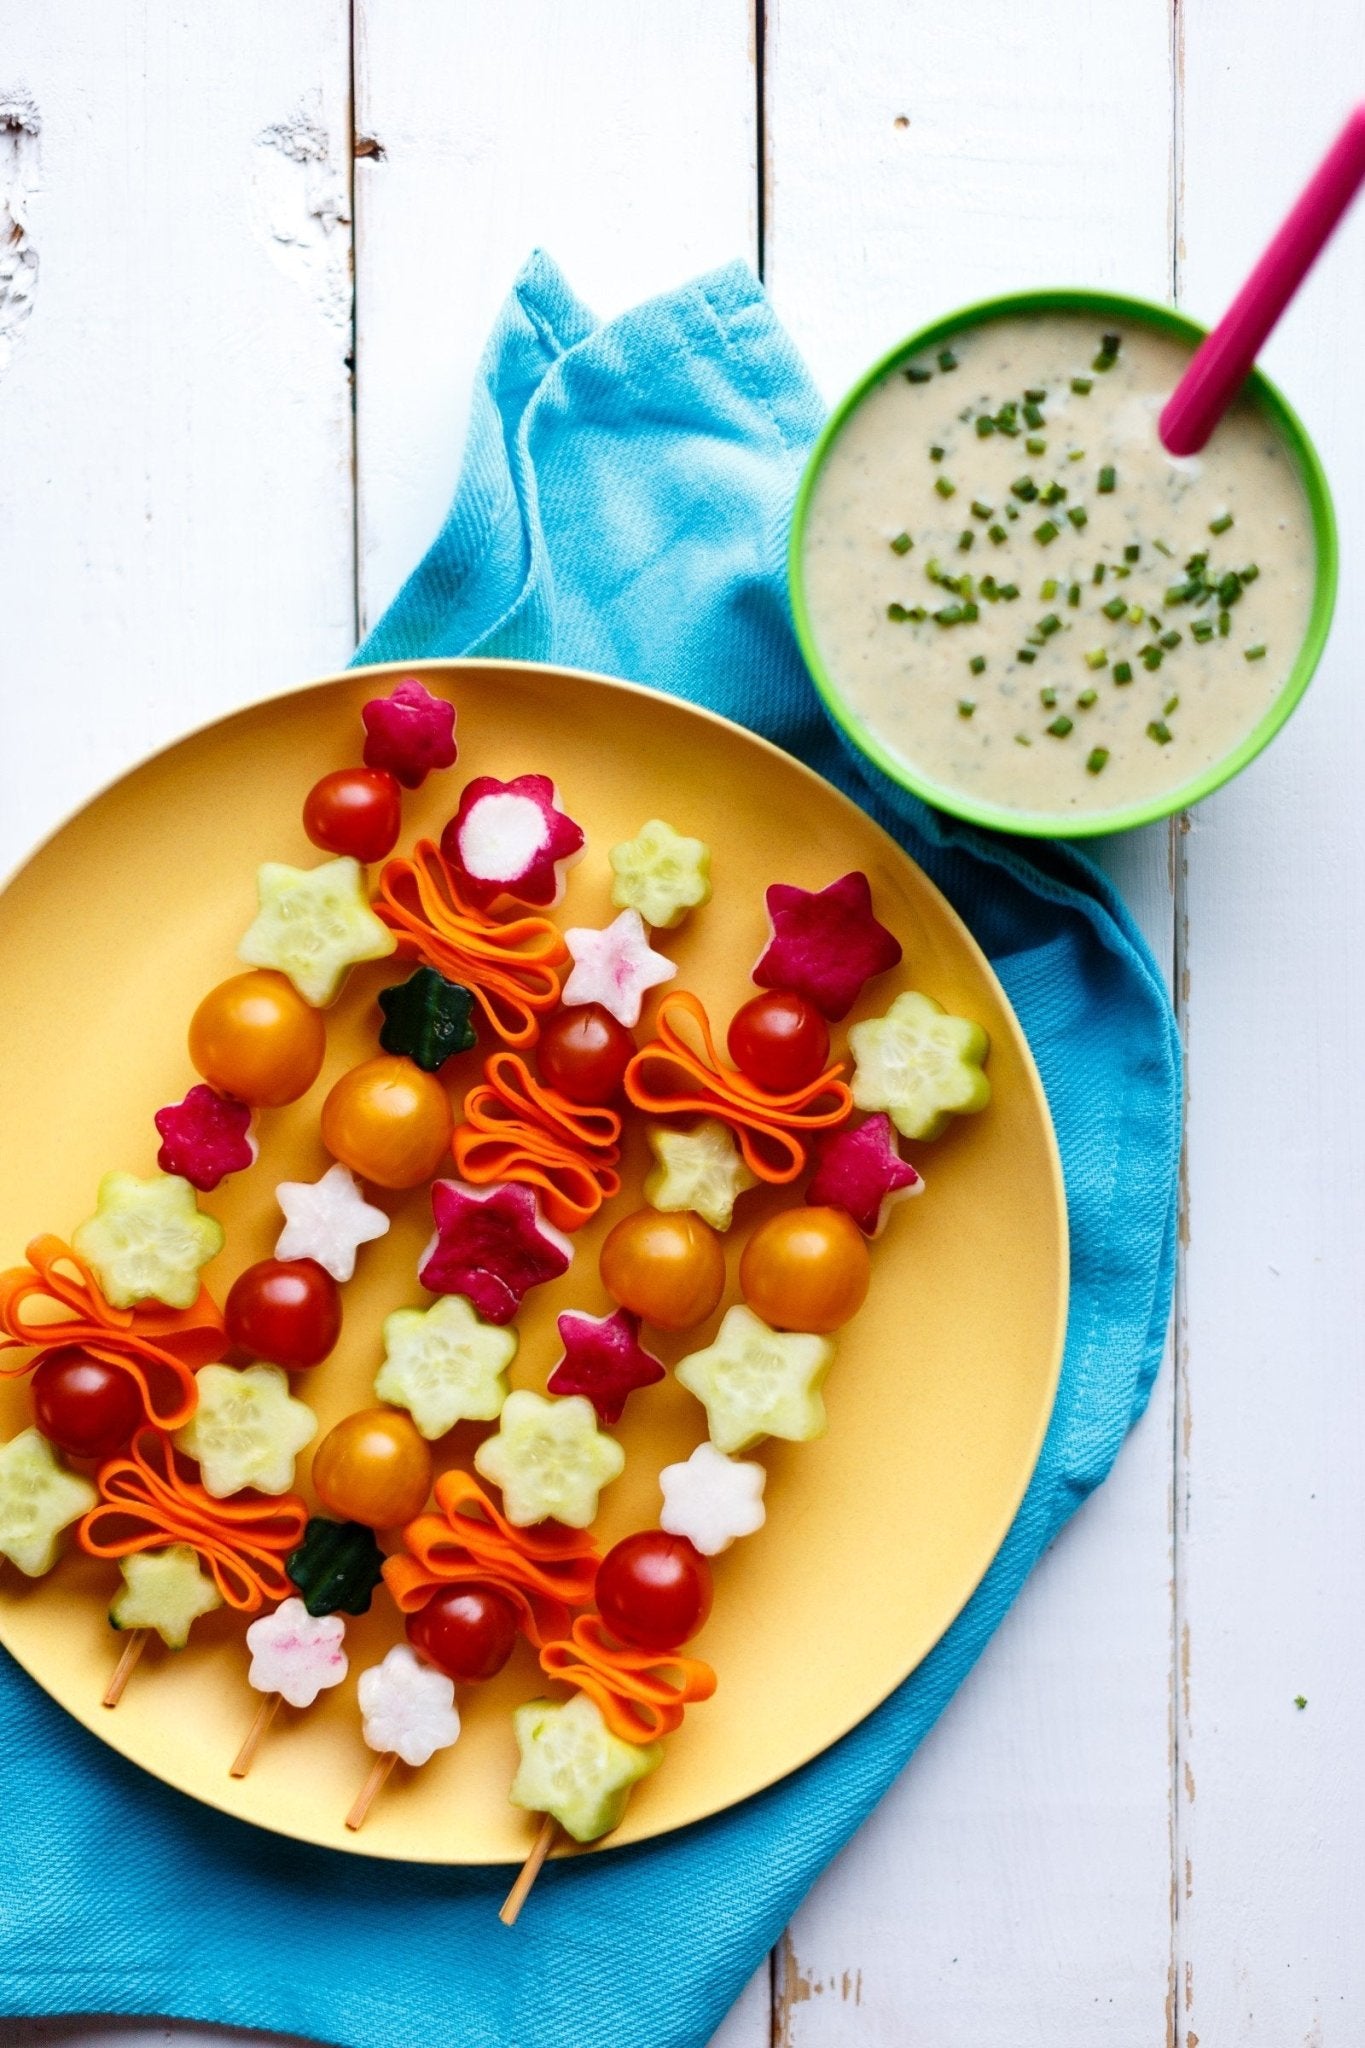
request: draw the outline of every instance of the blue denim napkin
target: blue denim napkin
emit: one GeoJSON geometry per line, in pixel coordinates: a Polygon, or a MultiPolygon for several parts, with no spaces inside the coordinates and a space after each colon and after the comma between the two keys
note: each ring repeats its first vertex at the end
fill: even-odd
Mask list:
{"type": "Polygon", "coordinates": [[[837,1747],[746,1805],[660,1842],[547,1869],[514,1935],[495,1919],[507,1873],[445,1872],[328,1854],[248,1829],[146,1778],[69,1720],[8,1661],[0,1658],[0,2012],[162,2013],[312,2036],[354,2048],[685,2048],[704,2043],[807,1889],[900,1771],[984,1647],[1040,1552],[1107,1470],[1149,1396],[1171,1301],[1181,1084],[1175,1024],[1156,968],[1115,893],[1087,860],[1065,847],[1011,844],[940,819],[845,754],[832,735],[799,660],[788,617],[782,560],[795,481],[822,417],[816,391],[748,269],[734,265],[600,327],[540,255],[519,277],[482,361],[460,487],[443,531],[357,658],[375,661],[468,653],[528,657],[604,670],[698,700],[768,735],[839,783],[900,840],[955,902],[991,956],[1029,1036],[1048,1092],[1066,1171],[1073,1263],[1069,1337],[1057,1406],[1033,1482],[1000,1554],[960,1619],[910,1679],[837,1747]]]}

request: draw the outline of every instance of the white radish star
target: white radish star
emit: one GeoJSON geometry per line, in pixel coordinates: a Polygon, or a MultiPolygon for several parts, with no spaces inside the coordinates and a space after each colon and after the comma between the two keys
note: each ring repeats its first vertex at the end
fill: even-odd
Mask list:
{"type": "Polygon", "coordinates": [[[677,965],[651,948],[640,912],[627,907],[604,929],[574,928],[566,931],[563,939],[575,964],[562,990],[562,1001],[570,1006],[599,1003],[629,1029],[638,1023],[645,992],[675,977],[677,965]]]}
{"type": "Polygon", "coordinates": [[[708,1440],[701,1442],[686,1461],[663,1468],[659,1477],[665,1503],[659,1517],[660,1527],[668,1533],[687,1538],[702,1555],[713,1556],[729,1548],[736,1538],[754,1533],[764,1524],[766,1512],[763,1500],[766,1472],[762,1465],[725,1456],[708,1440]]]}
{"type": "Polygon", "coordinates": [[[275,1192],[286,1221],[276,1244],[276,1257],[283,1260],[312,1258],[339,1282],[348,1282],[354,1275],[358,1246],[383,1236],[390,1228],[390,1219],[382,1210],[366,1202],[350,1170],[338,1162],[315,1183],[281,1183],[275,1192]]]}
{"type": "Polygon", "coordinates": [[[340,1615],[329,1614],[313,1617],[300,1598],[292,1597],[283,1601],[274,1611],[255,1620],[246,1631],[246,1642],[252,1654],[247,1680],[253,1688],[267,1694],[279,1694],[291,1706],[301,1709],[312,1705],[321,1691],[341,1683],[347,1675],[348,1661],[342,1646],[346,1626],[340,1615]]]}

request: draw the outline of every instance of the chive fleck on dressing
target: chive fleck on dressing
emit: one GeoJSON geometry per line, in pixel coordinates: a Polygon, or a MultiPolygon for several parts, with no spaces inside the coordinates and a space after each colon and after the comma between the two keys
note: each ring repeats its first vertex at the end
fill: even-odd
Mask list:
{"type": "Polygon", "coordinates": [[[1189,358],[1181,342],[1139,323],[1111,330],[1078,315],[1027,315],[990,320],[888,373],[841,426],[813,486],[804,536],[804,589],[815,643],[838,692],[872,737],[924,779],[973,802],[1052,815],[1105,811],[1162,798],[1225,757],[1258,723],[1278,694],[1305,636],[1316,570],[1310,513],[1295,467],[1276,429],[1246,400],[1226,416],[1200,457],[1176,461],[1160,447],[1156,417],[1189,358]]]}

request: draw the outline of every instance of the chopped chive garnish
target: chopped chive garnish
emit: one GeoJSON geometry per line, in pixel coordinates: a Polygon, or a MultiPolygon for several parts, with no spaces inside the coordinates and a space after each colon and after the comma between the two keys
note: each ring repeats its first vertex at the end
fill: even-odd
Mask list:
{"type": "Polygon", "coordinates": [[[1040,701],[1043,707],[1049,709],[1055,709],[1057,701],[1057,692],[1055,687],[1045,687],[1039,690],[1040,701]]]}
{"type": "Polygon", "coordinates": [[[1047,725],[1046,730],[1049,735],[1061,738],[1068,736],[1073,731],[1073,720],[1064,714],[1060,714],[1047,725]]]}
{"type": "Polygon", "coordinates": [[[1068,450],[1067,459],[1070,462],[1079,462],[1083,460],[1085,455],[1085,450],[1078,448],[1068,450]]]}
{"type": "Polygon", "coordinates": [[[1017,417],[1017,408],[1011,404],[1001,408],[995,416],[995,424],[997,431],[1009,437],[1017,437],[1021,431],[1017,417]]]}
{"type": "Polygon", "coordinates": [[[1002,599],[1009,600],[1017,599],[1020,594],[1018,586],[1011,582],[1000,586],[1000,595],[1002,599]]]}
{"type": "Polygon", "coordinates": [[[1098,699],[1098,693],[1092,688],[1088,688],[1079,694],[1076,701],[1079,708],[1088,709],[1092,707],[1098,699]]]}
{"type": "Polygon", "coordinates": [[[1036,629],[1026,635],[1027,643],[1031,646],[1039,648],[1045,645],[1047,636],[1036,629]]]}
{"type": "Polygon", "coordinates": [[[1121,685],[1131,684],[1133,673],[1131,664],[1126,661],[1121,661],[1114,664],[1112,672],[1115,683],[1121,685]]]}
{"type": "Polygon", "coordinates": [[[1215,628],[1211,620],[1200,619],[1192,622],[1190,629],[1192,637],[1196,642],[1205,643],[1214,637],[1215,628]]]}
{"type": "Polygon", "coordinates": [[[932,616],[939,625],[946,627],[962,623],[965,617],[965,607],[959,603],[937,609],[932,616]]]}
{"type": "Polygon", "coordinates": [[[1179,694],[1174,694],[1163,704],[1163,717],[1169,717],[1178,709],[1180,701],[1179,694]]]}
{"type": "Polygon", "coordinates": [[[1058,535],[1061,529],[1050,519],[1046,519],[1034,531],[1034,538],[1041,545],[1049,545],[1058,535]]]}
{"type": "Polygon", "coordinates": [[[1030,737],[1022,734],[1016,734],[1015,739],[1016,744],[1027,747],[1032,746],[1032,741],[1030,737]]]}
{"type": "Polygon", "coordinates": [[[1154,720],[1148,724],[1146,730],[1147,736],[1156,742],[1164,745],[1170,743],[1173,737],[1171,732],[1164,720],[1154,720]]]}
{"type": "Polygon", "coordinates": [[[1131,565],[1119,563],[1113,566],[1113,572],[1116,580],[1122,580],[1131,577],[1133,570],[1131,565]]]}
{"type": "Polygon", "coordinates": [[[1259,643],[1244,650],[1244,658],[1249,662],[1260,660],[1265,657],[1268,648],[1263,644],[1259,643]]]}
{"type": "Polygon", "coordinates": [[[996,430],[995,421],[991,416],[983,414],[976,417],[975,424],[975,430],[978,438],[986,438],[992,436],[996,430]]]}
{"type": "Polygon", "coordinates": [[[1112,620],[1116,621],[1123,617],[1127,609],[1124,599],[1116,597],[1106,602],[1102,608],[1103,613],[1112,620]]]}
{"type": "Polygon", "coordinates": [[[1066,487],[1055,481],[1048,485],[1046,489],[1041,495],[1041,503],[1051,506],[1063,502],[1068,495],[1066,487]]]}
{"type": "Polygon", "coordinates": [[[887,618],[894,622],[905,622],[910,615],[906,607],[898,602],[893,601],[887,605],[887,618]]]}
{"type": "Polygon", "coordinates": [[[1241,581],[1236,572],[1229,572],[1220,578],[1216,586],[1216,594],[1221,606],[1227,607],[1236,602],[1241,596],[1241,581]]]}
{"type": "Polygon", "coordinates": [[[969,667],[972,674],[977,675],[983,674],[987,666],[986,657],[979,654],[972,657],[969,663],[969,667]]]}
{"type": "Polygon", "coordinates": [[[1143,624],[1144,614],[1142,606],[1134,604],[1129,606],[1127,612],[1127,618],[1129,623],[1136,625],[1143,624]]]}
{"type": "Polygon", "coordinates": [[[940,582],[943,578],[943,568],[937,557],[931,557],[925,566],[925,577],[932,582],[940,582]]]}
{"type": "Polygon", "coordinates": [[[1169,650],[1180,644],[1183,635],[1177,630],[1171,629],[1159,635],[1159,645],[1169,650]]]}
{"type": "Polygon", "coordinates": [[[957,704],[958,715],[965,719],[971,718],[976,708],[975,700],[960,699],[957,704]]]}
{"type": "Polygon", "coordinates": [[[1167,587],[1163,601],[1167,606],[1189,601],[1197,596],[1199,586],[1191,581],[1167,587]]]}
{"type": "Polygon", "coordinates": [[[988,535],[993,544],[998,545],[1002,544],[1007,540],[1008,536],[1006,528],[997,523],[990,525],[988,535]]]}
{"type": "Polygon", "coordinates": [[[1221,610],[1218,615],[1217,627],[1220,637],[1226,637],[1230,634],[1231,626],[1231,614],[1226,610],[1221,610]]]}
{"type": "Polygon", "coordinates": [[[1144,667],[1150,671],[1155,671],[1160,667],[1164,658],[1161,648],[1153,644],[1149,643],[1139,651],[1144,667]]]}
{"type": "Polygon", "coordinates": [[[1086,764],[1087,772],[1095,776],[1102,772],[1109,758],[1109,750],[1097,746],[1088,756],[1086,764]]]}
{"type": "Polygon", "coordinates": [[[1030,476],[1026,475],[1015,480],[1011,487],[1013,494],[1023,502],[1030,502],[1038,497],[1038,488],[1030,476]]]}
{"type": "Polygon", "coordinates": [[[1067,604],[1071,607],[1079,607],[1081,600],[1081,586],[1077,583],[1073,583],[1068,587],[1067,598],[1067,604]]]}
{"type": "Polygon", "coordinates": [[[949,498],[955,494],[956,487],[947,476],[941,475],[935,479],[935,489],[938,495],[945,499],[949,498]]]}
{"type": "Polygon", "coordinates": [[[981,577],[979,588],[981,595],[989,601],[995,602],[1000,594],[994,576],[988,573],[981,577]]]}
{"type": "Polygon", "coordinates": [[[940,462],[943,458],[946,450],[940,445],[935,444],[930,446],[929,451],[930,459],[935,462],[940,462]]]}
{"type": "Polygon", "coordinates": [[[958,359],[951,349],[945,348],[939,351],[937,355],[937,361],[940,371],[946,372],[954,370],[958,367],[958,359]]]}
{"type": "Polygon", "coordinates": [[[1220,535],[1229,530],[1234,525],[1234,519],[1232,514],[1225,512],[1207,524],[1209,532],[1214,535],[1220,535]]]}
{"type": "Polygon", "coordinates": [[[924,384],[931,380],[933,372],[927,367],[915,365],[906,368],[902,373],[906,380],[912,384],[924,384]]]}
{"type": "Polygon", "coordinates": [[[963,607],[963,614],[964,622],[971,623],[976,622],[979,617],[979,606],[973,601],[969,601],[963,607]]]}
{"type": "Polygon", "coordinates": [[[1072,506],[1067,509],[1066,517],[1076,530],[1084,529],[1088,522],[1088,515],[1084,506],[1072,506]]]}
{"type": "Polygon", "coordinates": [[[1162,540],[1157,539],[1153,541],[1153,546],[1164,556],[1169,559],[1173,558],[1174,551],[1162,540]]]}
{"type": "Polygon", "coordinates": [[[1033,455],[1043,455],[1047,449],[1047,442],[1045,438],[1040,436],[1031,436],[1026,439],[1026,451],[1033,455]]]}
{"type": "Polygon", "coordinates": [[[1007,501],[1005,508],[1005,514],[1007,519],[1011,521],[1017,520],[1020,515],[1019,508],[1012,503],[1007,501]]]}
{"type": "Polygon", "coordinates": [[[1059,585],[1056,579],[1048,578],[1043,581],[1040,586],[1040,597],[1047,601],[1057,596],[1059,585]]]}
{"type": "Polygon", "coordinates": [[[1084,658],[1088,668],[1095,671],[1102,669],[1107,665],[1108,659],[1107,651],[1102,648],[1087,651],[1084,658]]]}
{"type": "Polygon", "coordinates": [[[1038,622],[1038,631],[1046,637],[1050,637],[1061,629],[1061,621],[1055,613],[1049,613],[1038,622]]]}
{"type": "Polygon", "coordinates": [[[927,610],[922,606],[918,605],[910,608],[908,616],[912,622],[924,622],[928,616],[927,610]]]}
{"type": "Polygon", "coordinates": [[[1239,572],[1239,579],[1244,586],[1256,580],[1260,572],[1256,564],[1252,563],[1239,572]]]}
{"type": "Polygon", "coordinates": [[[972,514],[976,517],[983,520],[989,520],[993,515],[994,508],[979,500],[973,500],[971,507],[972,514]]]}
{"type": "Polygon", "coordinates": [[[1139,544],[1127,544],[1124,549],[1124,558],[1127,563],[1137,563],[1141,558],[1141,548],[1139,544]]]}
{"type": "Polygon", "coordinates": [[[1106,571],[1106,564],[1097,561],[1092,574],[1092,584],[1099,585],[1104,582],[1106,571]]]}
{"type": "Polygon", "coordinates": [[[1036,430],[1044,425],[1044,416],[1037,403],[1028,400],[1023,407],[1023,415],[1027,426],[1036,430]]]}
{"type": "Polygon", "coordinates": [[[1080,395],[1088,395],[1093,388],[1093,379],[1081,376],[1073,376],[1070,381],[1070,387],[1073,393],[1080,395]]]}
{"type": "Polygon", "coordinates": [[[1092,363],[1092,368],[1097,371],[1104,372],[1109,370],[1117,359],[1120,345],[1120,337],[1114,333],[1102,336],[1100,349],[1092,363]]]}
{"type": "Polygon", "coordinates": [[[974,543],[975,533],[970,529],[966,529],[961,532],[958,542],[958,550],[964,552],[970,551],[974,543]]]}
{"type": "Polygon", "coordinates": [[[1100,469],[1098,479],[1098,491],[1102,494],[1108,494],[1113,493],[1116,487],[1116,469],[1111,465],[1105,465],[1100,469]]]}
{"type": "Polygon", "coordinates": [[[909,551],[913,546],[913,540],[907,532],[903,532],[891,540],[889,544],[893,552],[902,555],[909,551]]]}
{"type": "Polygon", "coordinates": [[[1024,395],[1025,401],[1035,404],[1041,404],[1046,401],[1047,393],[1045,389],[1036,387],[1025,388],[1024,395]]]}
{"type": "Polygon", "coordinates": [[[1032,665],[1037,659],[1036,651],[1030,648],[1019,648],[1017,652],[1017,659],[1026,664],[1032,665]]]}

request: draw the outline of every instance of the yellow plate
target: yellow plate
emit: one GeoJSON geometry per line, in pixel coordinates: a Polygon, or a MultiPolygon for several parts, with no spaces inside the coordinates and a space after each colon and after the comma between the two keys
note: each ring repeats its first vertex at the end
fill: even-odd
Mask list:
{"type": "MultiPolygon", "coordinates": [[[[765,937],[763,889],[775,879],[817,888],[855,867],[869,875],[878,914],[905,945],[904,966],[870,985],[853,1016],[878,1012],[912,983],[989,1029],[994,1102],[933,1145],[912,1148],[929,1186],[876,1243],[867,1305],[837,1340],[826,1436],[812,1445],[766,1445],[768,1525],[716,1560],[714,1615],[694,1648],[718,1668],[719,1692],[670,1739],[664,1767],[636,1790],[615,1844],[646,1838],[727,1807],[798,1767],[867,1715],[934,1645],[981,1579],[1023,1495],[1047,1425],[1059,1370],[1067,1297],[1067,1245],[1060,1165],[1045,1099],[1021,1030],[982,954],[937,890],[876,825],[803,766],[737,727],[672,699],[596,676],[515,663],[473,662],[358,671],[231,716],[161,753],[94,800],[35,855],[0,898],[0,1266],[15,1263],[38,1231],[68,1235],[89,1211],[103,1171],[154,1169],[153,1111],[192,1084],[184,1027],[201,994],[236,968],[234,947],[253,914],[259,861],[316,862],[299,820],[303,795],[318,775],[358,757],[362,702],[411,672],[459,703],[460,776],[549,771],[589,835],[589,854],[570,874],[565,923],[603,923],[611,914],[606,850],[656,814],[713,846],[714,901],[660,941],[719,1026],[753,990],[748,975],[765,937]]],[[[247,1779],[231,1781],[227,1767],[254,1712],[239,1619],[221,1612],[198,1624],[186,1653],[150,1648],[116,1711],[98,1704],[119,1643],[104,1621],[115,1568],[73,1554],[44,1582],[0,1570],[0,1641],[88,1729],[169,1784],[247,1821],[331,1847],[440,1864],[521,1859],[534,1828],[505,1796],[516,1760],[509,1709],[544,1688],[525,1644],[493,1684],[463,1689],[464,1737],[420,1772],[396,1771],[358,1837],[341,1824],[371,1759],[361,1740],[353,1677],[400,1635],[387,1600],[347,1627],[352,1676],[305,1714],[283,1710],[247,1779]]],[[[318,1105],[334,1077],[375,1050],[375,991],[397,977],[390,962],[357,971],[329,1021],[328,1065],[309,1098],[263,1119],[261,1162],[204,1201],[227,1227],[228,1247],[206,1276],[220,1300],[237,1271],[274,1249],[274,1183],[323,1171],[318,1105]]],[[[327,1427],[370,1399],[381,1315],[421,1298],[412,1276],[430,1221],[422,1190],[385,1200],[395,1227],[362,1253],[338,1351],[298,1383],[327,1427]]],[[[619,1429],[627,1471],[604,1497],[603,1542],[657,1520],[657,1472],[704,1436],[704,1412],[672,1379],[633,1398],[619,1429]]],[[[645,1162],[638,1130],[625,1156],[626,1188],[605,1221],[580,1233],[570,1274],[527,1300],[514,1381],[540,1389],[559,1354],[553,1317],[566,1306],[605,1311],[595,1254],[610,1219],[635,1205],[645,1162]]],[[[405,840],[438,830],[454,806],[457,777],[437,775],[405,802],[405,840]]],[[[762,1189],[745,1196],[728,1247],[732,1273],[747,1227],[782,1202],[762,1189]]],[[[0,1436],[30,1420],[26,1379],[0,1383],[0,1436]]],[[[714,1325],[656,1344],[669,1363],[708,1339],[714,1325]]],[[[439,1449],[466,1459],[476,1433],[462,1428],[439,1449]]],[[[473,1070],[469,1056],[448,1072],[458,1089],[473,1070]]]]}

